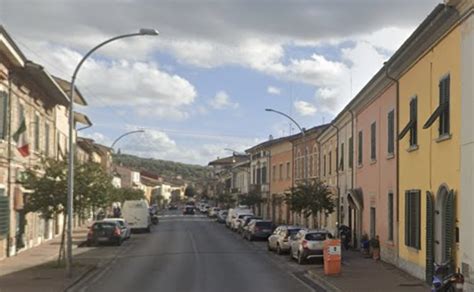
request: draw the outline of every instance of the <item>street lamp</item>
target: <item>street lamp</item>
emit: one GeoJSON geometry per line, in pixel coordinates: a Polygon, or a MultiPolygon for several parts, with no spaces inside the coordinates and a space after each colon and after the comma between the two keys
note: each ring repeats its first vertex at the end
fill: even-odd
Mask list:
{"type": "Polygon", "coordinates": [[[284,113],[270,108],[266,108],[265,111],[269,112],[273,112],[283,116],[287,118],[293,122],[298,128],[301,132],[302,137],[303,141],[304,149],[304,173],[303,173],[305,183],[307,180],[307,157],[306,144],[305,146],[306,141],[305,132],[304,128],[300,127],[300,125],[290,116],[284,113]]]}
{"type": "Polygon", "coordinates": [[[68,179],[67,202],[67,237],[66,260],[67,275],[72,277],[72,228],[73,200],[74,178],[74,159],[75,139],[73,138],[74,130],[74,104],[75,80],[80,69],[87,58],[98,49],[111,42],[128,37],[143,36],[156,36],[159,34],[157,30],[153,29],[145,29],[141,28],[137,33],[133,33],[116,36],[101,43],[94,47],[86,54],[85,54],[76,67],[73,74],[70,86],[70,95],[69,118],[69,148],[68,179]]]}
{"type": "Polygon", "coordinates": [[[117,138],[114,141],[111,145],[110,148],[112,148],[112,151],[114,146],[119,140],[120,140],[126,136],[136,133],[143,133],[146,131],[144,130],[133,130],[135,131],[130,131],[125,133],[121,135],[117,138]]]}

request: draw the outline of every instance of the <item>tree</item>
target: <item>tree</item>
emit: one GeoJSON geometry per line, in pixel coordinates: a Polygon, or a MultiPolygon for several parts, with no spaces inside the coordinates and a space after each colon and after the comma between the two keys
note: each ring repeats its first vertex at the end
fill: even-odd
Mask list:
{"type": "Polygon", "coordinates": [[[299,184],[295,187],[291,188],[286,194],[286,201],[292,211],[302,213],[306,218],[312,215],[316,215],[323,212],[326,214],[330,214],[334,212],[336,206],[335,204],[335,200],[327,185],[316,178],[315,180],[311,180],[305,183],[299,184]]]}
{"type": "Polygon", "coordinates": [[[109,204],[110,203],[118,202],[123,203],[124,201],[131,200],[138,200],[145,199],[144,192],[144,191],[139,189],[125,188],[117,188],[110,192],[108,199],[109,204]]]}
{"type": "MultiPolygon", "coordinates": [[[[38,212],[45,219],[49,220],[65,214],[67,203],[67,161],[58,161],[51,159],[44,159],[41,164],[26,170],[23,177],[20,182],[24,187],[32,192],[26,195],[25,206],[25,212],[38,212]]],[[[85,212],[95,207],[105,206],[109,192],[112,188],[111,179],[97,163],[87,162],[82,164],[77,163],[75,167],[74,202],[75,206],[74,210],[74,214],[83,216],[85,212]]],[[[64,217],[63,229],[58,260],[58,264],[60,263],[64,252],[65,230],[67,223],[67,217],[64,217]]]]}
{"type": "Polygon", "coordinates": [[[196,192],[195,191],[193,187],[191,186],[187,186],[185,190],[185,194],[184,195],[189,198],[190,198],[194,197],[196,192]]]}
{"type": "Polygon", "coordinates": [[[262,193],[253,192],[249,192],[251,193],[239,195],[239,203],[246,206],[253,207],[263,202],[263,200],[261,194],[262,193]]]}
{"type": "Polygon", "coordinates": [[[216,198],[216,202],[219,204],[223,205],[226,208],[228,208],[235,203],[235,199],[230,195],[225,193],[219,193],[216,198]]]}

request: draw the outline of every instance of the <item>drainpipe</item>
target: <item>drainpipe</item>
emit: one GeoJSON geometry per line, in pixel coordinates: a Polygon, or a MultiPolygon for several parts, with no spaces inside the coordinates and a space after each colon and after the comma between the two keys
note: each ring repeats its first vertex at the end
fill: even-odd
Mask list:
{"type": "Polygon", "coordinates": [[[396,191],[395,189],[397,206],[396,211],[397,232],[396,233],[397,241],[396,245],[397,257],[398,260],[399,256],[399,208],[400,210],[399,201],[399,172],[400,174],[399,167],[399,142],[398,138],[399,126],[399,81],[395,78],[389,75],[389,64],[385,63],[385,74],[388,79],[396,83],[396,122],[395,126],[396,140],[396,146],[395,144],[396,150],[396,191]]]}
{"type": "MultiPolygon", "coordinates": [[[[328,124],[336,129],[336,144],[337,142],[336,151],[336,179],[337,199],[337,225],[340,225],[340,200],[341,194],[340,196],[339,177],[339,169],[338,165],[339,159],[339,127],[335,126],[334,123],[332,123],[328,124]]],[[[336,238],[339,238],[339,232],[336,231],[336,238]]]]}
{"type": "MultiPolygon", "coordinates": [[[[354,110],[349,110],[349,112],[351,115],[352,122],[351,127],[352,146],[352,151],[354,154],[354,140],[355,142],[354,135],[355,119],[355,115],[353,111],[354,110]]],[[[351,179],[351,188],[354,189],[354,184],[355,178],[354,180],[355,175],[354,158],[355,158],[353,154],[352,163],[351,172],[352,170],[351,179]]]]}
{"type": "MultiPolygon", "coordinates": [[[[8,140],[7,153],[7,195],[10,202],[12,197],[11,186],[11,172],[12,150],[12,145],[11,141],[12,135],[11,136],[12,110],[12,77],[9,73],[8,80],[8,98],[7,102],[8,110],[8,125],[7,129],[8,135],[7,142],[8,140]]],[[[9,225],[7,237],[7,243],[6,256],[9,257],[10,255],[11,238],[10,235],[11,230],[10,229],[11,223],[9,219],[9,225]]],[[[11,211],[13,206],[10,206],[11,211]]],[[[10,220],[12,215],[10,214],[10,220]]]]}

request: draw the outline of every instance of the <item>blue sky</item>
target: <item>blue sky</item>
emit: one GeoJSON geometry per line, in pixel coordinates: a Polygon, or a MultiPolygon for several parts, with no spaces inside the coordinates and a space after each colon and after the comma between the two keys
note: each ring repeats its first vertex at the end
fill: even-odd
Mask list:
{"type": "Polygon", "coordinates": [[[94,1],[46,0],[37,5],[29,1],[0,0],[0,20],[29,58],[43,65],[53,74],[68,79],[82,54],[101,41],[118,34],[133,32],[140,27],[154,27],[160,31],[160,36],[135,38],[113,43],[102,49],[85,64],[78,78],[78,85],[88,100],[89,106],[79,109],[90,117],[95,126],[80,133],[107,145],[124,132],[144,128],[146,133],[130,136],[121,141],[118,146],[123,152],[148,157],[205,165],[210,160],[230,154],[224,147],[241,151],[271,136],[289,135],[290,125],[283,117],[263,111],[267,106],[290,114],[304,127],[309,128],[331,120],[362,87],[438,3],[432,0],[410,1],[405,0],[391,1],[278,1],[187,1],[181,0],[153,3],[143,0],[94,1]],[[14,15],[24,15],[21,19],[14,15]]]}

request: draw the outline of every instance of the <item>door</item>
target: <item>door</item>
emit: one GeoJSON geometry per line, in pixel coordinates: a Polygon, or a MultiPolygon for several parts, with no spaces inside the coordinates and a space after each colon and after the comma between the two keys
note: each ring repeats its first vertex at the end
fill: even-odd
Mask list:
{"type": "Polygon", "coordinates": [[[372,207],[370,209],[370,239],[375,238],[376,234],[376,208],[372,207]]]}

